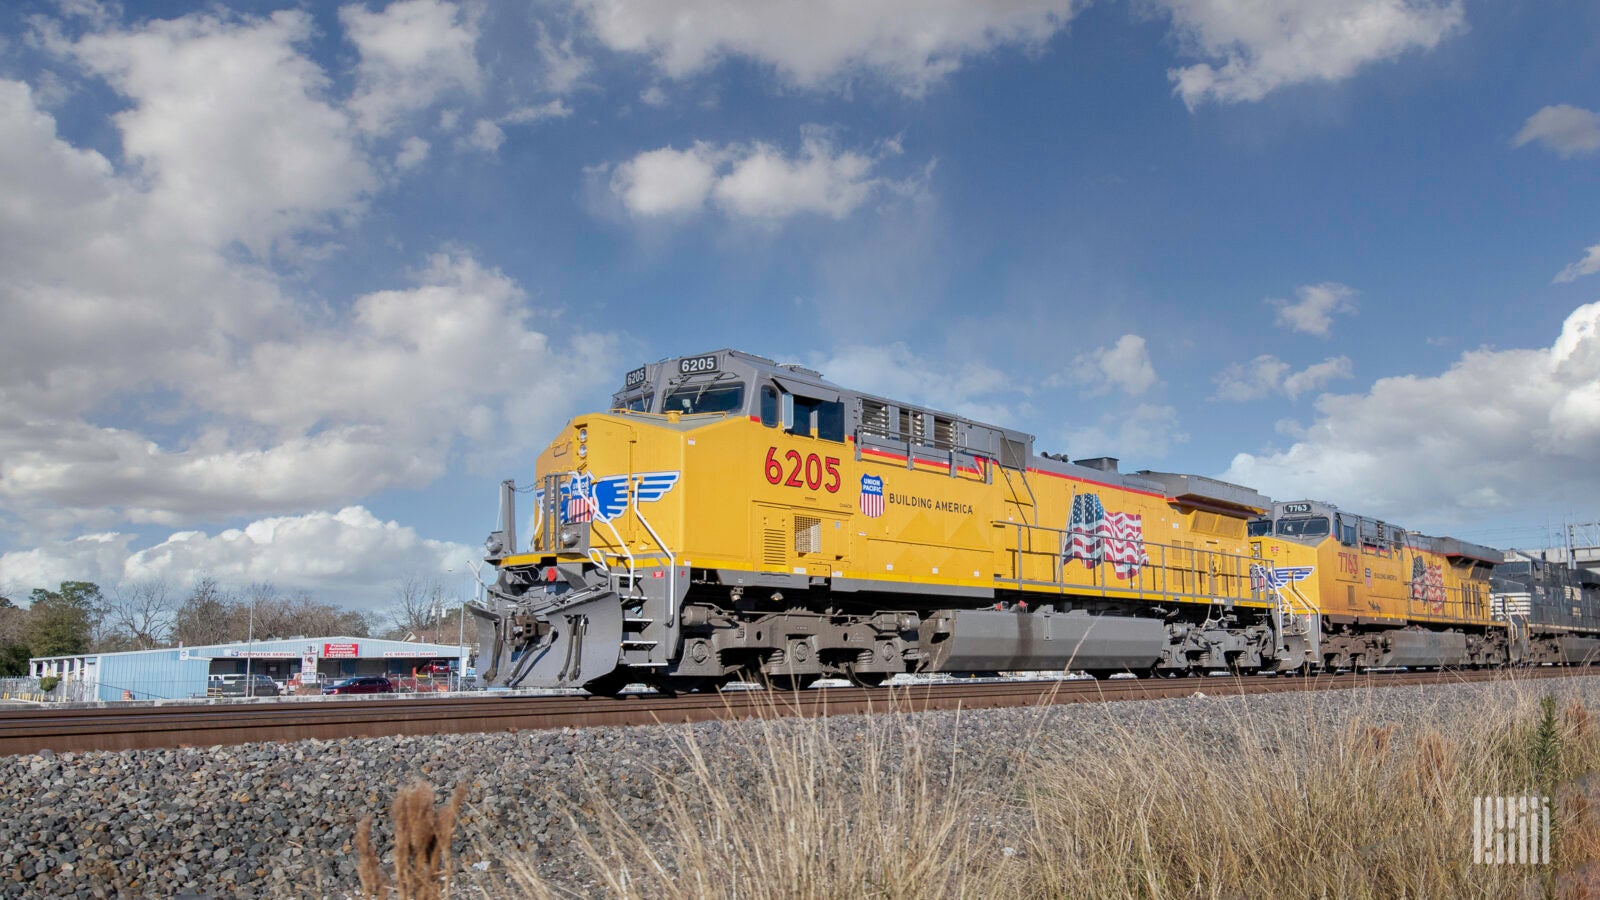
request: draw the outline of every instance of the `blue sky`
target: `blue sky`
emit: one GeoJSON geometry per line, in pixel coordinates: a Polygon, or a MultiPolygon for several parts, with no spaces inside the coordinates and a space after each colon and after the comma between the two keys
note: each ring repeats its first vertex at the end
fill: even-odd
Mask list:
{"type": "Polygon", "coordinates": [[[13,596],[61,579],[271,582],[353,604],[380,605],[403,575],[459,581],[494,515],[496,482],[529,475],[536,450],[571,413],[604,405],[626,370],[646,360],[726,346],[815,365],[836,381],[1032,430],[1042,449],[1235,479],[1282,498],[1317,496],[1409,526],[1505,544],[1537,544],[1547,523],[1600,517],[1600,52],[1600,7],[1587,3],[1498,4],[1439,0],[1328,0],[1260,5],[1216,0],[817,3],[808,5],[712,0],[498,4],[425,0],[344,5],[13,4],[0,15],[0,332],[0,589],[13,596]]]}

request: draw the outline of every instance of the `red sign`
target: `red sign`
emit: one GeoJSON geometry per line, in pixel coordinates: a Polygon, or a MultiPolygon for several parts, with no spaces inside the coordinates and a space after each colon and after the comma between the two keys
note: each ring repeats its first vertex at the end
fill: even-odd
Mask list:
{"type": "Polygon", "coordinates": [[[327,658],[354,657],[358,656],[359,645],[355,643],[324,643],[322,657],[327,658]]]}

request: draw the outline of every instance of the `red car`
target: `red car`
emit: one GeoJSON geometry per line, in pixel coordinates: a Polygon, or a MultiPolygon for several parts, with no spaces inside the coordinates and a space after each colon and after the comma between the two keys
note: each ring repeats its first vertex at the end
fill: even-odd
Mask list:
{"type": "Polygon", "coordinates": [[[394,686],[387,677],[377,676],[359,676],[339,680],[326,685],[321,692],[326,695],[366,694],[389,693],[394,692],[394,686]]]}

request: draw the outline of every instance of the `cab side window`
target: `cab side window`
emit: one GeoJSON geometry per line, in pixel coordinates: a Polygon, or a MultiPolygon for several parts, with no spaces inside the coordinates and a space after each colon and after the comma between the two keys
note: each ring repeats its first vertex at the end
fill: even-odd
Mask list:
{"type": "Polygon", "coordinates": [[[777,388],[771,385],[762,387],[761,396],[760,414],[762,425],[769,427],[774,427],[780,424],[780,406],[777,388]]]}
{"type": "Polygon", "coordinates": [[[793,414],[786,430],[790,434],[801,436],[815,436],[821,439],[842,443],[844,439],[844,408],[842,402],[834,402],[796,396],[792,400],[793,414]]]}

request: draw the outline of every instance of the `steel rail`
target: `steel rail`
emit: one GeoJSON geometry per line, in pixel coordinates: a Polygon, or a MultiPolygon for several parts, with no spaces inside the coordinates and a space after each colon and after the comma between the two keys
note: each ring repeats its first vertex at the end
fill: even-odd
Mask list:
{"type": "Polygon", "coordinates": [[[789,692],[755,690],[669,696],[645,693],[618,697],[485,695],[406,699],[282,701],[224,705],[202,704],[0,710],[0,755],[28,754],[47,749],[55,752],[112,751],[313,739],[476,733],[580,727],[625,726],[778,716],[811,716],[1057,705],[1069,703],[1175,698],[1195,695],[1221,696],[1582,676],[1587,670],[1549,667],[1537,669],[1319,675],[1311,678],[1275,677],[1078,680],[926,684],[873,688],[838,687],[789,692]]]}

